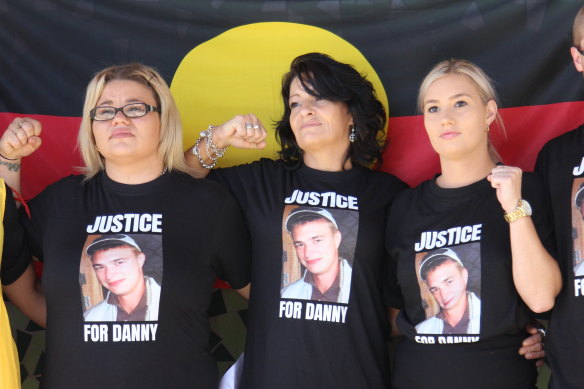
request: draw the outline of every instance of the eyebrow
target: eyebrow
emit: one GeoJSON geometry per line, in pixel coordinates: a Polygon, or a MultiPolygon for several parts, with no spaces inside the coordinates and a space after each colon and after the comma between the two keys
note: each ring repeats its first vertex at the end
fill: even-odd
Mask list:
{"type": "MultiPolygon", "coordinates": [[[[457,94],[448,98],[448,100],[453,100],[462,97],[472,97],[472,96],[466,93],[460,93],[458,94],[457,94]]],[[[424,106],[425,105],[432,103],[437,103],[438,101],[439,100],[431,99],[433,100],[428,100],[424,102],[424,106]]]]}
{"type": "MultiPolygon", "coordinates": [[[[124,105],[133,103],[138,102],[142,102],[142,100],[135,98],[129,98],[131,99],[127,99],[124,105]]],[[[106,100],[101,102],[97,105],[111,104],[114,102],[111,100],[106,100]]]]}

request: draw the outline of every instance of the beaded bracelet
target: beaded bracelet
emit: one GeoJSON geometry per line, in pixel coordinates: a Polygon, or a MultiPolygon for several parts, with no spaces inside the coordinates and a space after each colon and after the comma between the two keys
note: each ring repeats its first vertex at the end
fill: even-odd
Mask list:
{"type": "Polygon", "coordinates": [[[210,125],[206,131],[201,132],[201,136],[207,138],[206,146],[207,152],[212,159],[223,157],[227,148],[228,147],[220,148],[216,147],[213,141],[213,135],[214,125],[210,125]]]}
{"type": "Polygon", "coordinates": [[[192,149],[192,153],[198,158],[200,163],[203,167],[207,169],[211,169],[215,167],[217,162],[220,157],[224,156],[227,147],[223,148],[217,148],[213,142],[212,137],[213,133],[214,125],[210,125],[207,130],[201,132],[200,135],[192,149]],[[199,152],[199,145],[203,138],[207,139],[206,140],[206,150],[209,157],[213,162],[210,164],[205,163],[199,152]]]}

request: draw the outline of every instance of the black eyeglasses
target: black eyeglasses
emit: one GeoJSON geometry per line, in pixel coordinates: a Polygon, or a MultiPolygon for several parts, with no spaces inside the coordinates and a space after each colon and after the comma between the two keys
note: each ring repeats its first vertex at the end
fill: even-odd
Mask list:
{"type": "Polygon", "coordinates": [[[90,116],[92,120],[99,121],[105,121],[113,119],[118,112],[122,112],[125,117],[130,118],[135,118],[142,117],[149,113],[153,111],[160,112],[160,108],[143,103],[131,103],[119,108],[105,106],[103,107],[96,107],[90,111],[90,116]]]}

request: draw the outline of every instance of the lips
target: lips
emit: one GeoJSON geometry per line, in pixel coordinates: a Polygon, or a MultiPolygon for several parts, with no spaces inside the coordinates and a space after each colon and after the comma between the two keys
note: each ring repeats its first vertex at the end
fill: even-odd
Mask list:
{"type": "Polygon", "coordinates": [[[319,126],[320,124],[320,122],[315,120],[311,120],[311,121],[306,122],[302,124],[300,128],[303,129],[311,127],[319,126]]]}
{"type": "Polygon", "coordinates": [[[116,287],[120,285],[124,282],[124,279],[119,279],[121,280],[111,281],[113,282],[108,282],[108,285],[111,287],[116,287]]]}
{"type": "Polygon", "coordinates": [[[128,129],[114,129],[111,134],[110,137],[110,139],[119,138],[131,137],[133,136],[132,132],[128,129]]]}
{"type": "Polygon", "coordinates": [[[319,262],[320,260],[320,258],[316,258],[316,259],[307,260],[305,261],[308,268],[308,266],[313,266],[319,262]]]}
{"type": "Polygon", "coordinates": [[[442,139],[451,139],[456,137],[461,134],[460,133],[455,131],[445,131],[441,133],[439,137],[442,139]]]}

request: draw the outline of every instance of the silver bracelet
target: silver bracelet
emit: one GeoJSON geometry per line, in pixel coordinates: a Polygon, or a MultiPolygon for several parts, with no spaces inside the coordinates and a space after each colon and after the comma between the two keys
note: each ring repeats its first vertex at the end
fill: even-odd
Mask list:
{"type": "Polygon", "coordinates": [[[198,158],[200,163],[204,168],[209,169],[213,169],[216,165],[219,158],[223,156],[227,148],[217,148],[214,144],[212,138],[213,133],[214,125],[209,125],[208,129],[200,133],[200,135],[192,149],[192,153],[198,158]],[[206,141],[206,150],[209,158],[213,161],[211,164],[207,164],[200,155],[199,146],[204,137],[206,141]]]}
{"type": "Polygon", "coordinates": [[[203,137],[206,137],[207,141],[206,142],[206,148],[207,152],[212,159],[220,158],[224,156],[227,147],[221,148],[216,147],[213,141],[213,135],[214,125],[210,125],[206,131],[202,131],[200,135],[203,137]]]}
{"type": "Polygon", "coordinates": [[[205,163],[199,152],[199,145],[201,141],[204,137],[200,136],[197,140],[195,144],[192,148],[192,154],[193,154],[198,158],[200,163],[204,168],[209,169],[213,169],[217,162],[218,158],[214,158],[210,157],[213,161],[210,165],[205,163]]]}

